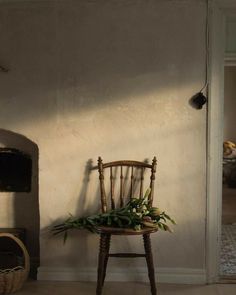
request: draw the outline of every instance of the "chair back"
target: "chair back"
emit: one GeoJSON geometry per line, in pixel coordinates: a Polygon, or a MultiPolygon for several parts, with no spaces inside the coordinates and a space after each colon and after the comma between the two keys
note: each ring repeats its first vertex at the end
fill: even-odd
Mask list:
{"type": "Polygon", "coordinates": [[[144,162],[125,160],[106,163],[103,163],[102,159],[100,156],[98,159],[98,168],[100,184],[101,202],[101,208],[103,213],[108,211],[110,209],[114,209],[117,207],[123,207],[125,204],[125,189],[128,185],[128,200],[138,195],[134,195],[134,191],[137,191],[137,184],[139,193],[138,191],[139,199],[143,197],[144,176],[148,175],[145,170],[149,170],[150,180],[149,186],[151,190],[148,199],[149,204],[152,205],[154,192],[154,185],[156,169],[157,162],[156,157],[154,157],[151,164],[144,162]],[[106,193],[105,178],[105,170],[109,170],[109,190],[109,194],[106,193]],[[118,192],[115,197],[115,182],[119,182],[118,185],[118,192]]]}

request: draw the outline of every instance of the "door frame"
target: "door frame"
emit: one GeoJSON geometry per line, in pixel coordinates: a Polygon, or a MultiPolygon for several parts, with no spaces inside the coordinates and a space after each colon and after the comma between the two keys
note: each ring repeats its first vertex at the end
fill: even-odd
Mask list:
{"type": "Polygon", "coordinates": [[[207,122],[207,201],[206,214],[207,218],[206,223],[206,276],[207,283],[213,283],[219,280],[220,255],[221,235],[222,194],[222,156],[223,152],[222,148],[223,140],[224,98],[224,80],[225,36],[225,21],[227,16],[236,16],[236,5],[235,0],[212,0],[210,3],[210,34],[209,63],[209,84],[207,122]]]}

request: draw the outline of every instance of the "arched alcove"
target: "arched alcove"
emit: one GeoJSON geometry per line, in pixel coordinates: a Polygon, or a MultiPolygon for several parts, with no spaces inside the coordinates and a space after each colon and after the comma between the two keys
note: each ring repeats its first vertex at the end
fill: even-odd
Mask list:
{"type": "Polygon", "coordinates": [[[2,185],[0,190],[0,224],[2,229],[11,231],[17,230],[19,228],[25,230],[25,243],[30,255],[31,261],[31,274],[34,278],[39,264],[40,251],[39,248],[39,200],[38,177],[38,146],[33,141],[22,135],[8,130],[0,129],[0,152],[5,153],[1,155],[3,164],[0,168],[2,177],[7,185],[2,185]],[[3,169],[7,167],[7,160],[12,167],[5,173],[3,169]],[[20,177],[20,175],[25,168],[25,177],[20,177]],[[16,181],[17,174],[19,177],[18,181],[16,181]],[[13,178],[6,181],[7,177],[13,178]],[[18,169],[18,173],[13,171],[18,169]]]}

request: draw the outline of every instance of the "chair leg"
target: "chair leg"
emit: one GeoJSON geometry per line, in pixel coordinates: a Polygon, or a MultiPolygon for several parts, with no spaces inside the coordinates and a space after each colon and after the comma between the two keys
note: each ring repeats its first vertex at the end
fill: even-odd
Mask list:
{"type": "Polygon", "coordinates": [[[106,236],[106,241],[105,246],[106,244],[106,248],[105,250],[106,254],[104,262],[104,268],[103,277],[103,281],[102,283],[103,285],[105,280],[106,274],[107,265],[109,256],[110,242],[111,236],[112,235],[108,234],[106,236]]]}
{"type": "Polygon", "coordinates": [[[100,246],[98,260],[97,279],[97,284],[96,295],[101,295],[102,293],[102,289],[105,278],[106,272],[106,268],[108,259],[110,240],[110,234],[101,234],[100,237],[100,246]]]}
{"type": "Polygon", "coordinates": [[[146,256],[146,260],[148,269],[148,274],[150,282],[151,288],[151,293],[152,295],[156,295],[157,294],[155,280],[155,274],[154,270],[153,259],[151,245],[150,234],[144,234],[143,237],[145,252],[146,256]]]}

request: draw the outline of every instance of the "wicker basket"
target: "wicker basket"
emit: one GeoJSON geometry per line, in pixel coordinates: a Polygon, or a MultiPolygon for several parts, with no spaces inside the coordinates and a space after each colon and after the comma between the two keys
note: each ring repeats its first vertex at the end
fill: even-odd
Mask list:
{"type": "Polygon", "coordinates": [[[29,255],[23,243],[18,238],[13,235],[9,233],[0,233],[0,238],[3,237],[7,237],[13,240],[18,244],[22,251],[24,256],[24,267],[20,266],[17,266],[11,269],[8,269],[0,270],[0,294],[7,294],[12,293],[18,290],[22,287],[28,276],[30,264],[29,263],[29,255]]]}

